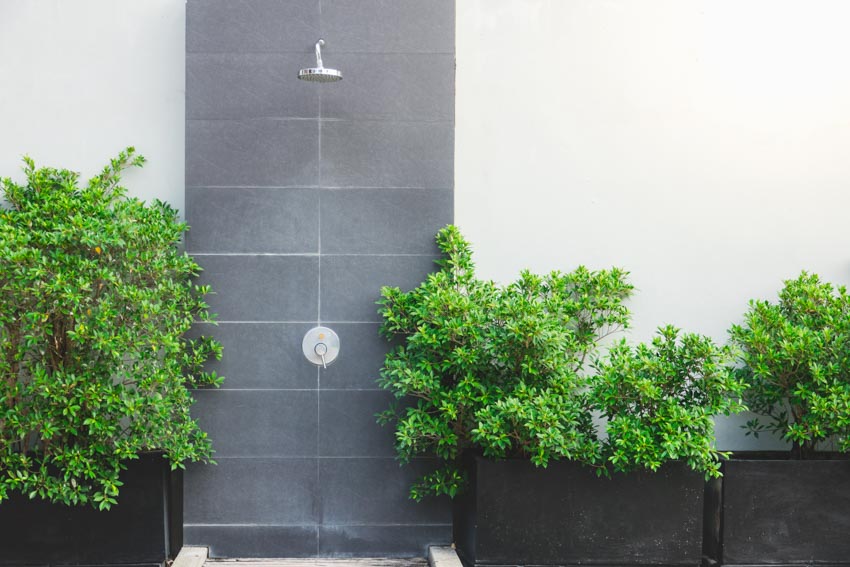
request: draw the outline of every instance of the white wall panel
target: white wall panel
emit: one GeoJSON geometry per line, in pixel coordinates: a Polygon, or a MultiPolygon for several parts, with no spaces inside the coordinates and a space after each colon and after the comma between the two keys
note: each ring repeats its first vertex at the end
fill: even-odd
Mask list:
{"type": "Polygon", "coordinates": [[[125,176],[125,183],[133,194],[147,200],[155,198],[166,200],[183,211],[184,195],[185,2],[179,0],[0,0],[0,176],[22,177],[20,156],[30,154],[38,164],[75,169],[87,177],[95,173],[122,148],[133,144],[149,161],[146,167],[125,176]]]}
{"type": "MultiPolygon", "coordinates": [[[[630,269],[635,287],[633,340],[648,339],[658,325],[669,322],[725,341],[728,326],[740,318],[750,297],[774,297],[782,282],[806,268],[840,284],[850,282],[850,34],[846,33],[850,4],[841,1],[711,0],[462,0],[457,3],[456,221],[474,245],[482,276],[507,282],[524,266],[540,271],[586,264],[595,268],[617,265],[630,269]]],[[[736,426],[724,423],[720,443],[730,447],[742,443],[736,426]]]]}

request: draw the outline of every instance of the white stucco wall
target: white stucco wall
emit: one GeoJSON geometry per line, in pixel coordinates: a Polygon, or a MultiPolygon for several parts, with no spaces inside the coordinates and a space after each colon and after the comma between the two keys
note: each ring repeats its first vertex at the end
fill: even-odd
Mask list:
{"type": "MultiPolygon", "coordinates": [[[[658,325],[668,322],[724,340],[726,328],[740,317],[750,297],[773,297],[783,281],[805,268],[841,284],[850,282],[850,52],[850,3],[839,0],[799,1],[765,0],[457,0],[456,221],[475,246],[481,275],[509,281],[522,266],[541,271],[584,264],[597,268],[616,265],[630,269],[635,287],[633,340],[647,339],[658,325]]],[[[720,444],[730,448],[747,446],[735,424],[720,423],[720,444]]]]}
{"type": "Polygon", "coordinates": [[[136,197],[167,200],[182,211],[184,202],[184,101],[185,5],[183,0],[0,0],[0,175],[20,179],[20,156],[30,154],[38,164],[74,169],[87,177],[99,171],[108,159],[130,144],[150,160],[144,168],[126,175],[125,184],[136,197]]]}

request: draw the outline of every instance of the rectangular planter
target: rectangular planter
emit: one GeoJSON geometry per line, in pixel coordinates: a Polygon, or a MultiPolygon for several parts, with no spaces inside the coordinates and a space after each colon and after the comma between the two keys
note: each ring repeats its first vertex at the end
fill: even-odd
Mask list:
{"type": "Polygon", "coordinates": [[[466,565],[635,565],[697,566],[701,563],[705,483],[702,475],[691,470],[683,463],[669,463],[656,473],[645,471],[615,475],[611,478],[598,478],[591,469],[571,462],[553,462],[545,469],[536,467],[526,460],[493,460],[477,458],[468,467],[470,483],[466,493],[454,502],[454,538],[459,554],[466,565]]]}
{"type": "Polygon", "coordinates": [[[137,460],[127,462],[128,469],[121,474],[119,504],[108,511],[98,511],[90,506],[71,507],[26,497],[16,493],[0,505],[0,566],[117,565],[131,565],[160,566],[178,553],[182,543],[182,472],[170,470],[169,462],[159,453],[146,453],[137,460]]]}
{"type": "Polygon", "coordinates": [[[784,453],[774,459],[733,459],[723,464],[724,476],[710,504],[715,510],[712,528],[706,531],[712,536],[707,546],[711,563],[726,565],[810,565],[815,564],[850,565],[850,461],[846,457],[832,460],[782,460],[784,453]]]}

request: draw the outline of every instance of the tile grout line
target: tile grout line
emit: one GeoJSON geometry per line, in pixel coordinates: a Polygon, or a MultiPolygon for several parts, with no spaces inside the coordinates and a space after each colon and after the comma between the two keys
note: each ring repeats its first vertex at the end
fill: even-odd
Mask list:
{"type": "Polygon", "coordinates": [[[453,121],[449,119],[409,119],[369,117],[356,118],[306,117],[276,116],[260,116],[250,117],[246,116],[241,118],[188,118],[187,122],[205,122],[209,123],[224,122],[257,122],[261,121],[270,122],[302,122],[317,121],[321,124],[322,122],[346,124],[379,123],[400,124],[427,124],[452,125],[453,121]]]}
{"type": "MultiPolygon", "coordinates": [[[[303,58],[304,53],[303,49],[281,49],[277,50],[245,50],[235,51],[231,50],[223,51],[216,51],[200,50],[186,51],[186,55],[211,55],[230,56],[253,55],[296,55],[303,58]]],[[[337,51],[335,55],[363,55],[372,56],[393,55],[416,56],[425,56],[436,55],[455,56],[456,52],[440,51],[346,51],[337,51]]]]}
{"type": "MultiPolygon", "coordinates": [[[[321,326],[321,275],[322,235],[322,193],[318,191],[317,196],[318,209],[317,214],[317,250],[318,272],[317,305],[317,322],[321,326]]],[[[323,108],[323,91],[321,83],[317,84],[318,92],[317,148],[317,187],[321,187],[322,183],[322,125],[321,121],[323,108]]],[[[322,1],[318,0],[319,24],[320,37],[322,33],[322,1]]]]}
{"type": "MultiPolygon", "coordinates": [[[[317,392],[319,388],[228,388],[224,387],[218,388],[213,388],[197,388],[190,390],[193,392],[280,392],[317,392]]],[[[386,392],[386,390],[379,388],[322,388],[321,392],[386,392]]]]}
{"type": "Polygon", "coordinates": [[[317,257],[324,255],[331,257],[440,257],[435,253],[337,253],[321,254],[321,252],[285,253],[268,253],[246,252],[192,252],[191,256],[226,256],[249,257],[317,257]]]}
{"type": "MultiPolygon", "coordinates": [[[[356,455],[351,456],[347,455],[333,456],[297,455],[248,455],[242,456],[238,455],[230,456],[224,456],[216,455],[215,459],[226,460],[308,460],[312,459],[323,460],[348,460],[352,459],[361,460],[381,460],[398,462],[398,457],[391,455],[384,456],[356,455]]],[[[411,457],[411,462],[416,461],[421,461],[434,462],[438,460],[436,457],[411,457]]]]}
{"type": "MultiPolygon", "coordinates": [[[[321,395],[319,394],[321,387],[321,369],[317,366],[316,370],[317,374],[317,416],[316,459],[316,502],[313,503],[317,508],[318,515],[321,515],[322,509],[322,500],[321,473],[321,462],[319,458],[321,442],[320,432],[321,418],[321,395]]],[[[318,526],[323,522],[320,516],[316,526],[317,555],[319,554],[320,546],[319,538],[320,531],[318,526]]]]}
{"type": "MultiPolygon", "coordinates": [[[[317,214],[318,267],[317,272],[318,279],[317,298],[317,317],[318,325],[321,325],[321,310],[322,234],[322,192],[318,191],[317,196],[318,209],[317,214]]],[[[321,462],[317,457],[316,462],[316,488],[317,492],[313,503],[316,507],[317,521],[315,529],[316,539],[316,556],[321,555],[321,531],[320,527],[323,521],[322,511],[323,509],[321,479],[321,462]]],[[[317,183],[320,188],[322,184],[322,123],[323,101],[323,90],[320,82],[318,86],[317,153],[317,183]]],[[[317,399],[316,456],[320,456],[321,440],[321,368],[316,366],[317,378],[317,399]]],[[[322,0],[317,0],[318,10],[319,32],[320,38],[324,36],[322,13],[322,0]]]]}
{"type": "MultiPolygon", "coordinates": [[[[262,321],[252,320],[242,321],[230,320],[210,322],[202,321],[193,321],[193,325],[211,325],[215,326],[224,325],[249,324],[280,325],[307,325],[316,326],[316,319],[310,320],[294,320],[272,321],[262,321]]],[[[381,321],[324,321],[325,325],[333,324],[342,325],[380,325],[381,321]]]]}
{"type": "Polygon", "coordinates": [[[391,186],[367,186],[362,184],[356,185],[324,185],[324,186],[304,184],[292,185],[262,185],[258,184],[246,185],[217,185],[205,184],[201,185],[186,186],[186,189],[198,190],[219,189],[258,189],[281,190],[311,190],[334,191],[381,190],[393,191],[400,190],[433,191],[444,191],[451,192],[455,190],[451,187],[439,186],[436,185],[406,186],[393,185],[391,186]]]}
{"type": "Polygon", "coordinates": [[[222,526],[229,527],[295,527],[314,526],[318,527],[322,526],[341,527],[428,527],[432,526],[439,527],[453,525],[450,523],[387,523],[383,524],[375,523],[340,523],[322,524],[320,521],[315,523],[290,524],[268,523],[185,523],[184,526],[199,527],[218,527],[222,526]]]}
{"type": "Polygon", "coordinates": [[[321,304],[321,287],[322,257],[322,240],[321,236],[322,226],[322,217],[321,213],[322,209],[322,202],[321,193],[319,192],[317,200],[318,211],[317,212],[317,252],[316,256],[317,260],[317,321],[320,326],[322,321],[321,304]]]}

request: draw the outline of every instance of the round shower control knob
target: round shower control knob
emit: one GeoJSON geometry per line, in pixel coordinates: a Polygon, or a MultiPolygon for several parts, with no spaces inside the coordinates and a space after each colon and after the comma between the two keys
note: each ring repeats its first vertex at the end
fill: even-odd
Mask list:
{"type": "Polygon", "coordinates": [[[318,326],[308,331],[305,335],[302,342],[302,352],[307,360],[316,365],[325,368],[334,361],[338,357],[340,346],[339,336],[332,329],[322,326],[318,326]]]}

